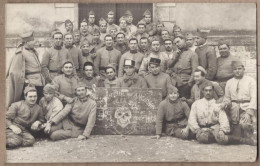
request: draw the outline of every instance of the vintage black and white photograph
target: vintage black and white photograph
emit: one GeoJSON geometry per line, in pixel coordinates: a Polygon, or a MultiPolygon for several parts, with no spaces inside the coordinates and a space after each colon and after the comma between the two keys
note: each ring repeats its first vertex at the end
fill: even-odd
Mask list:
{"type": "Polygon", "coordinates": [[[6,3],[5,8],[6,102],[5,106],[6,112],[6,163],[45,163],[146,162],[255,162],[257,155],[257,47],[256,3],[251,3],[6,3]]]}

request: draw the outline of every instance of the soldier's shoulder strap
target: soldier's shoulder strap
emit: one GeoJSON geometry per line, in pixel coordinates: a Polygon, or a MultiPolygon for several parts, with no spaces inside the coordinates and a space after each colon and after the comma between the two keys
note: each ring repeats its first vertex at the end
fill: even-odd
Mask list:
{"type": "Polygon", "coordinates": [[[22,53],[23,47],[24,46],[19,45],[15,52],[15,54],[17,54],[22,53]]]}

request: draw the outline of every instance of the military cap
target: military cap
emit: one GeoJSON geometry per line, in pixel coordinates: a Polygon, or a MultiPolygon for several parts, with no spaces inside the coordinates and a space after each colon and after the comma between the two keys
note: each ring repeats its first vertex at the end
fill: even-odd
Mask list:
{"type": "Polygon", "coordinates": [[[61,34],[63,38],[63,34],[59,29],[55,29],[52,33],[52,38],[53,38],[55,34],[61,34]]]}
{"type": "Polygon", "coordinates": [[[186,39],[193,39],[195,37],[190,33],[186,33],[185,36],[186,39]]]}
{"type": "Polygon", "coordinates": [[[160,39],[156,36],[153,36],[151,40],[151,43],[155,41],[159,41],[160,43],[160,39]]]}
{"type": "Polygon", "coordinates": [[[173,26],[173,31],[178,30],[176,29],[181,29],[180,26],[176,25],[173,26]]]}
{"type": "Polygon", "coordinates": [[[142,20],[140,20],[137,24],[137,26],[142,25],[146,26],[146,22],[142,20]]]}
{"type": "Polygon", "coordinates": [[[78,88],[82,87],[86,88],[86,84],[84,82],[80,81],[79,81],[76,86],[75,89],[76,90],[78,88]]]}
{"type": "Polygon", "coordinates": [[[124,33],[121,31],[120,31],[116,33],[116,38],[119,34],[123,34],[125,38],[125,33],[124,33]]]}
{"type": "Polygon", "coordinates": [[[67,19],[66,21],[65,19],[65,25],[70,24],[70,23],[73,24],[71,20],[67,19]]]}
{"type": "Polygon", "coordinates": [[[87,20],[84,18],[81,22],[81,23],[86,22],[87,24],[87,20]]]}
{"type": "Polygon", "coordinates": [[[56,89],[54,85],[49,83],[45,85],[43,89],[44,92],[47,93],[54,93],[56,89]]]}
{"type": "Polygon", "coordinates": [[[197,30],[196,36],[206,39],[207,39],[208,32],[206,31],[202,31],[204,30],[197,29],[197,30]]]}
{"type": "Polygon", "coordinates": [[[95,15],[95,13],[92,9],[89,13],[89,17],[91,15],[95,15]]]}
{"type": "Polygon", "coordinates": [[[130,10],[126,10],[125,15],[126,16],[133,16],[132,12],[130,10]]]}
{"type": "Polygon", "coordinates": [[[229,48],[229,42],[223,39],[220,39],[218,43],[218,47],[222,45],[227,45],[229,48]]]}
{"type": "Polygon", "coordinates": [[[90,45],[89,41],[87,40],[83,40],[80,44],[80,48],[85,45],[87,44],[90,45]]]}
{"type": "Polygon", "coordinates": [[[33,41],[34,40],[33,31],[28,31],[23,33],[22,33],[19,35],[22,40],[22,42],[26,42],[33,41]]]}
{"type": "Polygon", "coordinates": [[[124,64],[124,66],[133,66],[134,68],[135,64],[135,61],[130,59],[125,59],[124,64]]]}
{"type": "Polygon", "coordinates": [[[161,60],[157,58],[152,58],[151,56],[149,63],[150,64],[160,65],[161,61],[161,60]]]}
{"type": "Polygon", "coordinates": [[[201,84],[201,87],[203,91],[204,89],[205,88],[209,86],[212,86],[210,87],[214,88],[214,86],[212,82],[207,80],[201,84]]]}
{"type": "Polygon", "coordinates": [[[124,20],[126,21],[126,17],[124,16],[122,16],[121,18],[120,16],[119,23],[124,20]]]}
{"type": "Polygon", "coordinates": [[[167,41],[171,41],[173,44],[173,39],[170,37],[166,37],[163,41],[163,42],[167,41]]]}
{"type": "Polygon", "coordinates": [[[168,94],[170,94],[174,92],[174,93],[178,93],[178,89],[174,86],[173,85],[169,85],[168,90],[168,94]]]}
{"type": "Polygon", "coordinates": [[[110,11],[106,14],[109,15],[114,15],[114,12],[112,11],[110,11]]]}
{"type": "Polygon", "coordinates": [[[99,25],[103,24],[107,24],[107,22],[104,18],[100,18],[99,23],[99,25]]]}
{"type": "Polygon", "coordinates": [[[110,25],[108,29],[109,31],[112,30],[116,30],[117,32],[117,27],[113,24],[111,25],[110,25]]]}
{"type": "Polygon", "coordinates": [[[143,16],[147,15],[151,15],[151,13],[149,9],[148,9],[144,12],[143,16]]]}
{"type": "Polygon", "coordinates": [[[168,29],[165,27],[163,27],[161,31],[168,31],[166,32],[170,33],[168,29]]]}
{"type": "Polygon", "coordinates": [[[31,91],[37,91],[35,87],[36,86],[34,86],[30,84],[27,85],[29,86],[26,86],[24,90],[24,94],[26,94],[31,91]]]}
{"type": "Polygon", "coordinates": [[[73,32],[73,35],[78,34],[80,34],[80,31],[77,29],[76,28],[73,32]]]}
{"type": "Polygon", "coordinates": [[[72,61],[68,59],[65,59],[62,64],[64,64],[61,66],[67,65],[65,64],[72,63],[70,64],[74,65],[72,61]]]}
{"type": "Polygon", "coordinates": [[[84,63],[84,69],[85,67],[86,66],[90,66],[94,67],[94,64],[92,62],[88,61],[84,63]]]}
{"type": "Polygon", "coordinates": [[[202,66],[198,66],[197,69],[198,70],[202,72],[203,72],[206,76],[207,72],[202,66]]]}
{"type": "Polygon", "coordinates": [[[114,64],[110,64],[106,66],[106,70],[110,68],[111,68],[115,71],[113,72],[116,72],[116,68],[114,64]]]}
{"type": "Polygon", "coordinates": [[[242,66],[243,67],[244,67],[243,63],[240,61],[232,61],[231,64],[232,64],[232,68],[235,69],[238,67],[242,66]]]}
{"type": "Polygon", "coordinates": [[[156,25],[158,25],[162,24],[164,27],[164,22],[160,21],[159,19],[156,23],[156,25]]]}
{"type": "Polygon", "coordinates": [[[138,39],[134,36],[130,36],[129,40],[127,41],[129,42],[133,40],[136,40],[138,44],[138,39]]]}
{"type": "Polygon", "coordinates": [[[185,37],[180,33],[178,34],[174,37],[174,41],[176,38],[185,39],[185,37]]]}

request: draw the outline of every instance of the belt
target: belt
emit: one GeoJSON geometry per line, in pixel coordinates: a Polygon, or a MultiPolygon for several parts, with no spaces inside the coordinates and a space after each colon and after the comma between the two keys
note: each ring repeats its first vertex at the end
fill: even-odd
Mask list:
{"type": "Polygon", "coordinates": [[[26,75],[30,75],[42,73],[39,71],[35,72],[30,72],[24,74],[26,75]]]}
{"type": "Polygon", "coordinates": [[[49,70],[49,72],[57,73],[59,71],[57,70],[49,70]]]}
{"type": "Polygon", "coordinates": [[[202,125],[199,127],[204,127],[209,128],[215,125],[216,124],[205,124],[207,125],[202,125]]]}
{"type": "Polygon", "coordinates": [[[249,100],[231,100],[231,102],[240,103],[247,103],[251,101],[249,100]]]}
{"type": "Polygon", "coordinates": [[[74,125],[80,127],[84,128],[86,125],[81,124],[76,122],[75,121],[71,116],[68,116],[71,122],[73,122],[74,125]]]}
{"type": "Polygon", "coordinates": [[[179,122],[185,119],[185,117],[184,117],[170,121],[165,122],[168,124],[171,124],[179,122]]]}

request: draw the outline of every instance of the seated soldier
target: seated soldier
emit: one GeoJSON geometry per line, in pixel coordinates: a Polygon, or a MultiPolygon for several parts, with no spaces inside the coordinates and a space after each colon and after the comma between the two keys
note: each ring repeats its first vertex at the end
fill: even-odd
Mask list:
{"type": "Polygon", "coordinates": [[[189,107],[186,103],[181,101],[178,97],[179,97],[178,90],[176,87],[172,86],[171,85],[168,91],[168,97],[159,104],[159,108],[157,113],[156,124],[156,136],[158,140],[160,138],[162,133],[163,123],[165,123],[165,131],[167,135],[173,136],[178,138],[187,139],[191,137],[188,135],[193,133],[189,133],[189,128],[187,124],[190,111],[189,107]]]}
{"type": "Polygon", "coordinates": [[[119,78],[117,83],[116,87],[121,87],[138,88],[147,88],[147,86],[146,82],[144,78],[139,76],[138,75],[136,72],[135,65],[135,61],[128,59],[127,58],[124,62],[124,70],[125,74],[124,76],[119,78]]]}
{"type": "Polygon", "coordinates": [[[161,72],[160,66],[161,60],[157,58],[150,58],[149,66],[151,73],[146,76],[145,77],[145,78],[148,88],[161,88],[162,90],[162,98],[165,99],[167,95],[167,90],[168,92],[169,87],[173,85],[172,81],[169,75],[165,73],[161,72]]]}
{"type": "Polygon", "coordinates": [[[75,88],[77,84],[78,80],[78,78],[74,75],[73,70],[73,65],[72,61],[68,60],[66,60],[63,64],[62,70],[63,74],[55,77],[54,78],[52,82],[56,89],[56,93],[57,97],[61,100],[63,104],[70,103],[71,103],[73,99],[75,96],[75,88]]]}
{"type": "Polygon", "coordinates": [[[95,124],[96,118],[96,112],[97,106],[95,101],[91,99],[86,95],[87,91],[86,88],[85,83],[79,82],[76,87],[75,89],[77,97],[71,104],[67,104],[64,109],[55,116],[50,122],[50,126],[53,126],[55,124],[62,123],[62,128],[51,133],[50,137],[53,141],[58,140],[70,138],[77,138],[81,140],[89,138],[92,130],[95,124]]]}
{"type": "Polygon", "coordinates": [[[37,92],[35,87],[31,86],[27,86],[24,90],[25,100],[23,100],[16,102],[11,105],[6,113],[6,147],[9,148],[15,148],[21,146],[31,146],[35,143],[35,138],[31,135],[30,130],[37,130],[38,127],[45,121],[43,116],[41,107],[37,104],[36,105],[37,97],[37,92]]]}
{"type": "Polygon", "coordinates": [[[198,100],[193,103],[188,121],[188,125],[192,133],[196,135],[196,139],[201,143],[212,143],[216,142],[220,144],[225,144],[228,142],[227,135],[230,131],[230,128],[228,119],[226,114],[224,110],[220,109],[218,104],[217,104],[215,99],[213,97],[213,84],[210,82],[206,82],[202,88],[203,98],[198,100]]]}
{"type": "Polygon", "coordinates": [[[106,78],[104,82],[104,86],[107,88],[111,88],[116,87],[116,85],[118,81],[118,79],[116,75],[116,69],[114,65],[113,64],[109,64],[106,68],[106,78]]]}
{"type": "MultiPolygon", "coordinates": [[[[195,83],[192,88],[191,91],[191,98],[189,99],[184,98],[186,97],[182,97],[182,100],[186,101],[190,106],[194,103],[194,101],[198,100],[202,98],[203,98],[202,89],[203,85],[209,81],[205,78],[206,72],[206,71],[203,67],[199,66],[198,66],[196,70],[194,71],[193,76],[194,74],[194,79],[195,83]]],[[[224,95],[224,93],[222,89],[217,82],[210,81],[213,85],[213,97],[217,102],[218,103],[222,102],[224,95]]]]}

